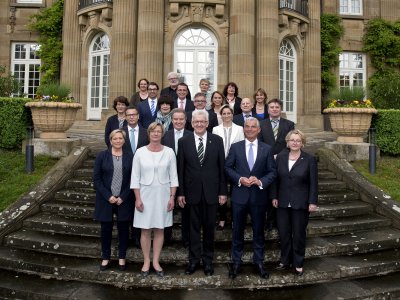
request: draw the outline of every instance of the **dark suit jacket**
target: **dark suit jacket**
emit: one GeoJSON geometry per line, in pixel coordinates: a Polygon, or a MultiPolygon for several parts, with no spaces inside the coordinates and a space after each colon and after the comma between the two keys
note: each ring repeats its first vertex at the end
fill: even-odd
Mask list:
{"type": "MultiPolygon", "coordinates": [[[[107,119],[107,122],[105,128],[105,132],[104,136],[105,142],[108,149],[110,146],[110,141],[109,136],[112,131],[116,129],[120,129],[119,128],[118,114],[111,116],[107,119]]],[[[127,126],[127,122],[125,119],[123,127],[124,126],[127,126]]]]}
{"type": "Polygon", "coordinates": [[[270,119],[265,119],[260,122],[261,130],[259,136],[259,140],[271,146],[272,147],[272,151],[274,155],[279,153],[286,148],[286,143],[285,138],[288,132],[295,129],[295,124],[291,121],[280,117],[277,139],[275,141],[274,137],[271,124],[270,119]]]}
{"type": "Polygon", "coordinates": [[[267,206],[268,202],[268,192],[269,188],[276,176],[276,168],[271,147],[264,143],[258,141],[257,156],[253,167],[250,171],[246,157],[245,140],[232,144],[232,145],[225,163],[225,171],[232,183],[232,194],[231,199],[232,203],[242,204],[261,205],[267,206]],[[262,183],[263,189],[261,189],[257,186],[254,185],[250,187],[240,186],[239,188],[238,184],[240,177],[249,177],[252,176],[256,176],[262,183]]]}
{"type": "Polygon", "coordinates": [[[316,204],[318,199],[318,178],[317,163],[314,156],[303,151],[302,150],[299,158],[295,163],[289,172],[288,164],[289,150],[286,149],[279,153],[276,158],[277,170],[277,178],[271,189],[270,198],[279,200],[279,207],[283,208],[287,208],[289,203],[293,209],[308,209],[308,204],[316,204]]]}
{"type": "MultiPolygon", "coordinates": [[[[111,184],[114,170],[112,154],[110,150],[104,150],[96,156],[95,164],[93,174],[93,180],[96,191],[95,216],[96,221],[111,222],[113,218],[112,207],[114,206],[107,201],[113,195],[111,192],[111,184]]],[[[130,188],[131,175],[133,155],[124,151],[122,156],[123,176],[121,190],[120,194],[115,196],[120,196],[123,201],[121,205],[117,206],[118,210],[118,221],[129,221],[133,219],[134,203],[134,195],[130,188]]]]}
{"type": "MultiPolygon", "coordinates": [[[[175,136],[174,129],[169,129],[165,134],[162,139],[162,144],[169,147],[173,149],[176,154],[175,143],[175,136]]],[[[185,136],[189,135],[193,132],[187,131],[189,130],[184,130],[181,138],[185,136]]]]}
{"type": "Polygon", "coordinates": [[[225,159],[223,142],[221,137],[207,132],[207,138],[203,165],[201,165],[198,158],[194,135],[192,133],[179,139],[178,144],[179,149],[177,158],[178,164],[178,170],[179,186],[177,196],[186,196],[186,202],[191,205],[199,204],[203,193],[207,204],[218,204],[218,195],[227,195],[227,185],[224,170],[224,163],[225,159]]]}
{"type": "Polygon", "coordinates": [[[148,99],[146,100],[141,102],[137,104],[137,109],[139,113],[139,122],[140,126],[146,129],[147,129],[150,124],[156,120],[157,113],[158,109],[157,106],[157,102],[156,105],[155,113],[153,116],[150,109],[149,102],[150,101],[152,101],[148,99]]]}
{"type": "MultiPolygon", "coordinates": [[[[210,110],[206,111],[209,113],[209,124],[207,128],[208,133],[212,133],[212,129],[217,126],[218,126],[218,119],[217,115],[214,111],[210,110]]],[[[187,115],[186,129],[190,131],[194,131],[194,130],[191,123],[192,121],[192,111],[190,112],[188,112],[187,115]]]]}
{"type": "MultiPolygon", "coordinates": [[[[195,108],[193,101],[189,98],[188,97],[186,98],[185,111],[187,113],[192,111],[196,109],[195,108]]],[[[179,106],[177,97],[175,100],[174,98],[174,108],[178,108],[179,106]]]]}
{"type": "MultiPolygon", "coordinates": [[[[241,106],[240,108],[242,98],[238,97],[235,98],[235,103],[233,108],[234,114],[234,115],[242,113],[241,106]]],[[[225,102],[228,103],[227,99],[225,97],[225,102]]]]}
{"type": "MultiPolygon", "coordinates": [[[[244,127],[244,118],[243,113],[239,113],[241,114],[234,115],[233,118],[233,123],[235,123],[237,125],[244,127]]],[[[252,118],[253,116],[254,118],[259,119],[255,114],[252,114],[252,118]]]]}
{"type": "MultiPolygon", "coordinates": [[[[177,95],[176,89],[174,90],[169,86],[164,88],[163,88],[160,93],[160,96],[168,95],[168,96],[172,97],[172,99],[176,100],[178,96],[177,95]]],[[[191,94],[189,89],[188,92],[187,99],[191,100],[191,94]]]]}
{"type": "Polygon", "coordinates": [[[252,115],[256,117],[260,120],[266,119],[269,118],[268,111],[268,105],[265,104],[264,109],[264,116],[265,117],[261,118],[258,116],[257,115],[256,107],[254,106],[252,110],[252,115]]]}
{"type": "MultiPolygon", "coordinates": [[[[147,134],[147,130],[139,126],[139,132],[138,141],[136,146],[136,150],[141,147],[146,145],[149,144],[148,136],[147,134]]],[[[123,150],[125,154],[127,152],[133,154],[135,153],[132,153],[132,149],[129,138],[128,126],[122,127],[126,134],[126,140],[123,146],[123,150]]]]}

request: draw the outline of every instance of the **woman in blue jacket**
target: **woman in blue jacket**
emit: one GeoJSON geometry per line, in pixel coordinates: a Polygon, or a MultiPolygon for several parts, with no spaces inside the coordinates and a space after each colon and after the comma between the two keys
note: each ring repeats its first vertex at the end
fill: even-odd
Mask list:
{"type": "Polygon", "coordinates": [[[130,183],[133,155],[130,153],[123,153],[123,145],[126,139],[125,132],[120,129],[116,129],[111,132],[109,139],[110,141],[110,148],[99,153],[96,158],[93,176],[94,186],[96,190],[95,219],[101,222],[101,232],[102,260],[99,270],[104,271],[110,267],[112,233],[113,223],[113,215],[116,214],[118,234],[118,247],[119,269],[123,272],[126,268],[126,264],[125,260],[128,243],[129,233],[129,228],[133,218],[134,205],[133,194],[130,188],[130,183]]]}

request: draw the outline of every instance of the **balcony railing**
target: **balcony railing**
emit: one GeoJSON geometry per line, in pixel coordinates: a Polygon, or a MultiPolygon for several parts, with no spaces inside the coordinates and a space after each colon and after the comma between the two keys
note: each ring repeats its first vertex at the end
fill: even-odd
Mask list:
{"type": "Polygon", "coordinates": [[[78,8],[79,10],[90,6],[105,3],[111,3],[114,1],[112,0],[80,0],[78,6],[78,8]]]}
{"type": "Polygon", "coordinates": [[[308,17],[308,0],[278,0],[279,2],[279,8],[282,9],[287,9],[292,10],[301,14],[306,17],[308,17]]]}

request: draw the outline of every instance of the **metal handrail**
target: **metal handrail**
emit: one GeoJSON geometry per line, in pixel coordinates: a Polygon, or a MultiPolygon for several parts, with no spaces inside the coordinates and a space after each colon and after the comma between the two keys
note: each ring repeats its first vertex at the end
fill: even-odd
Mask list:
{"type": "Polygon", "coordinates": [[[112,0],[79,0],[78,7],[79,10],[93,5],[96,5],[104,3],[111,3],[114,1],[112,0]]]}
{"type": "Polygon", "coordinates": [[[278,0],[279,2],[279,8],[282,9],[287,9],[292,10],[301,14],[304,16],[308,17],[308,0],[278,0]]]}

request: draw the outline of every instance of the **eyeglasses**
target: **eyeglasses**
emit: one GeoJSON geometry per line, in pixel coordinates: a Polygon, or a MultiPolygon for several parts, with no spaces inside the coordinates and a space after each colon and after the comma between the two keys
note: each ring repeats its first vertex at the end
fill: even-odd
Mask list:
{"type": "Polygon", "coordinates": [[[157,91],[159,89],[155,88],[149,88],[148,91],[157,91]]]}
{"type": "Polygon", "coordinates": [[[291,139],[288,141],[294,144],[300,144],[303,142],[300,140],[295,140],[291,139]]]}
{"type": "Polygon", "coordinates": [[[209,121],[201,120],[195,120],[197,121],[192,121],[193,124],[204,124],[208,122],[209,121]]]}
{"type": "Polygon", "coordinates": [[[126,114],[127,117],[131,117],[138,116],[138,113],[135,113],[131,114],[126,114]]]}
{"type": "Polygon", "coordinates": [[[174,77],[172,78],[168,78],[169,81],[177,80],[179,78],[174,77]]]}
{"type": "Polygon", "coordinates": [[[204,103],[207,101],[205,100],[194,100],[194,102],[199,103],[204,103]]]}

